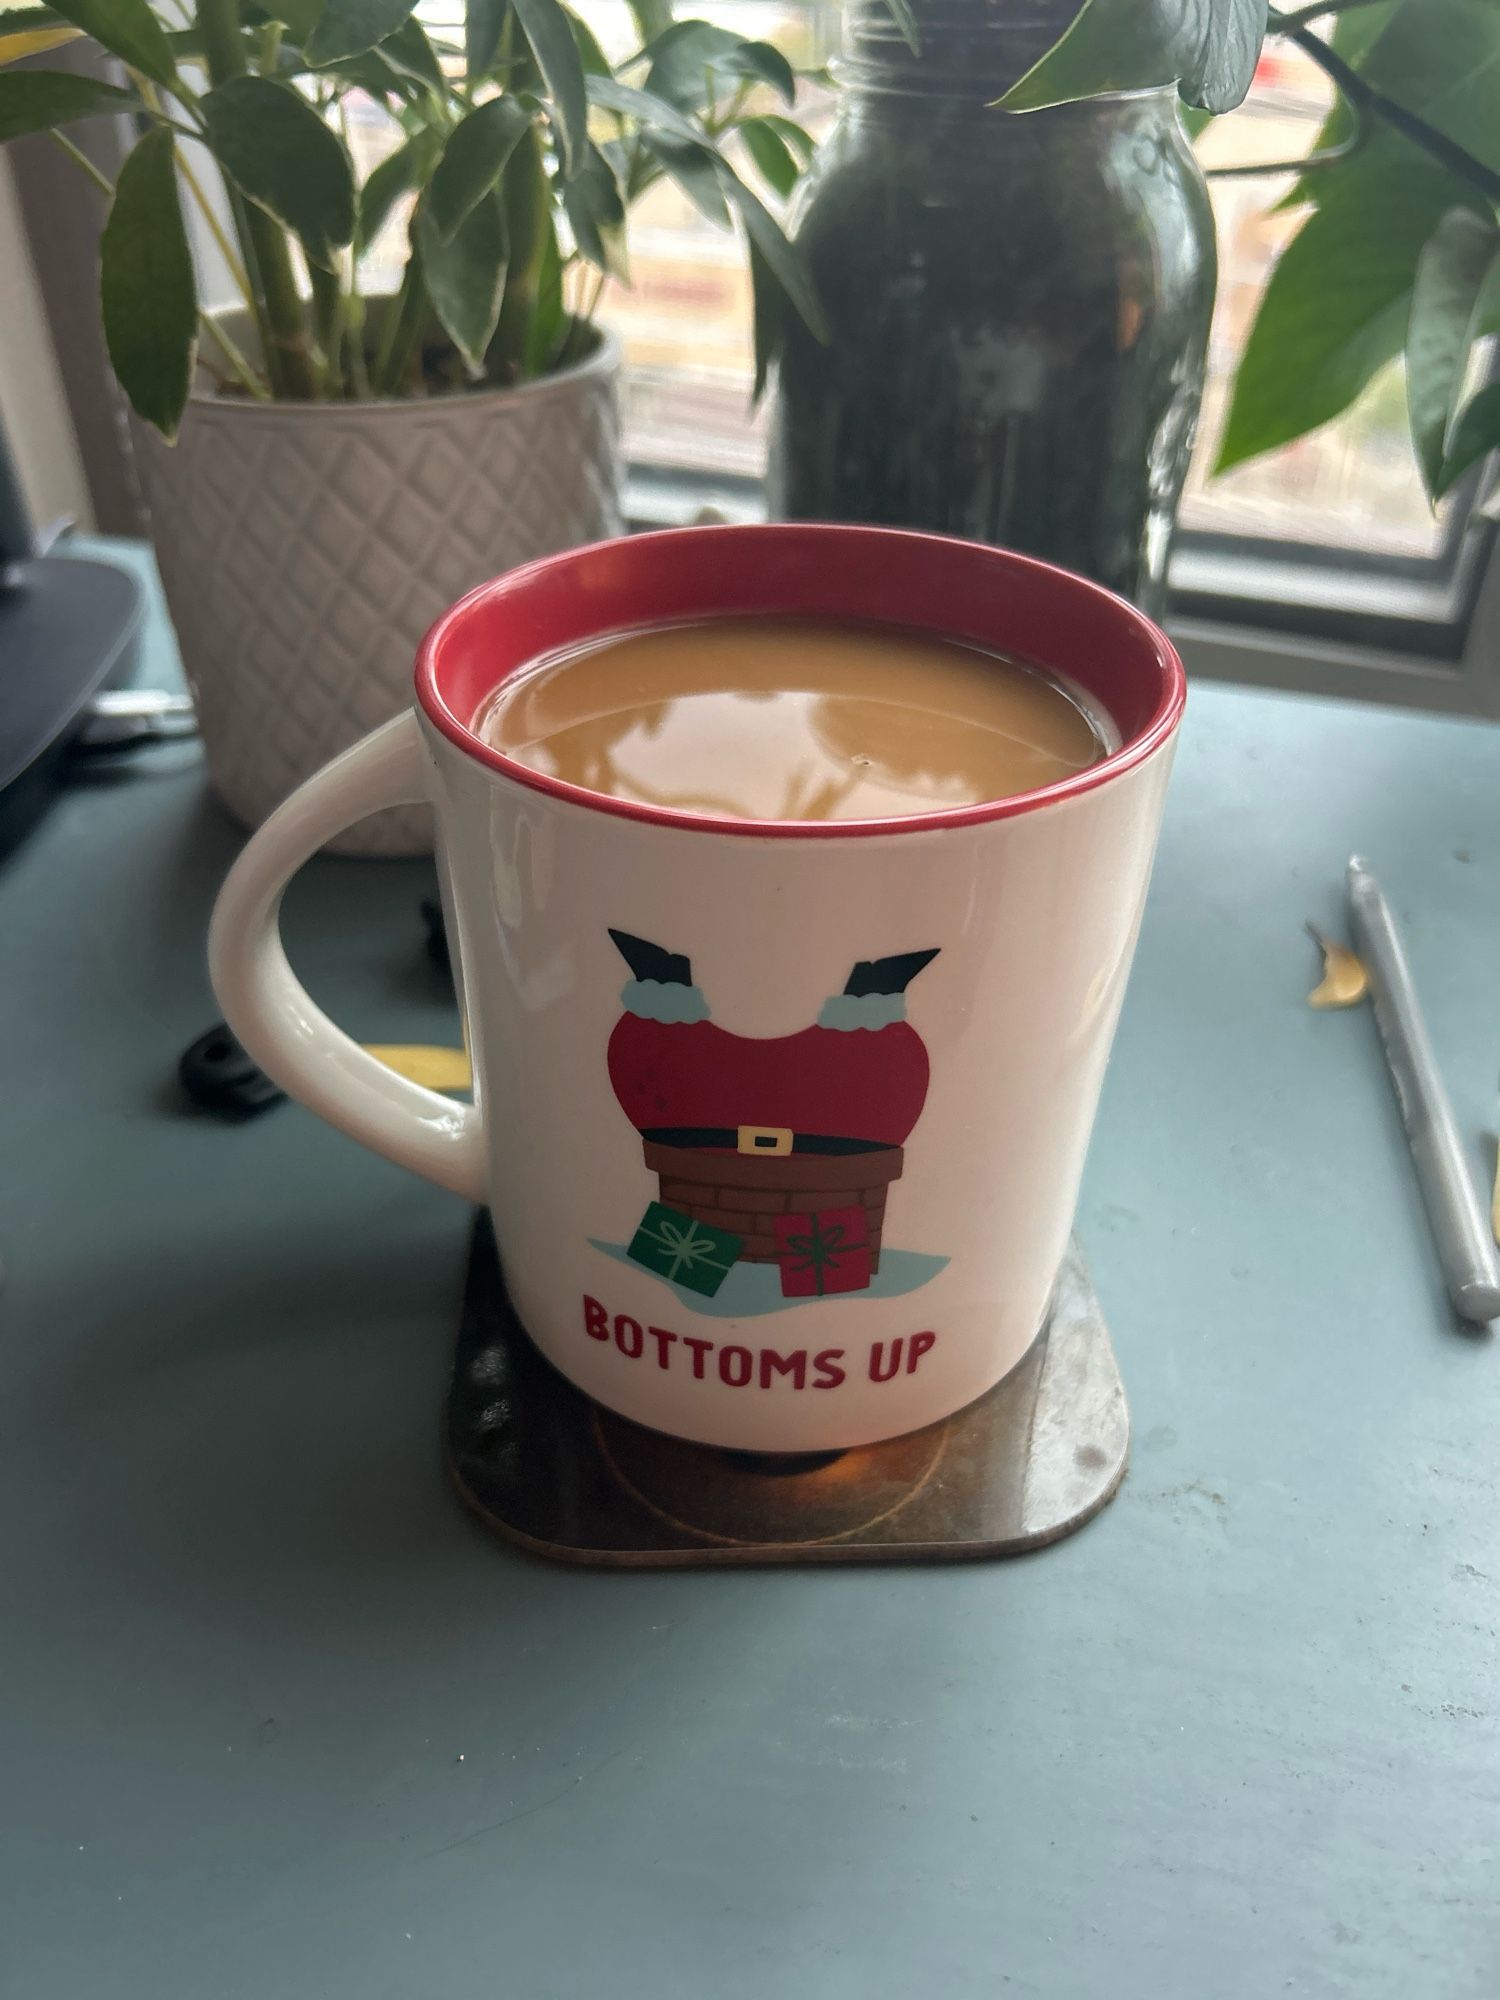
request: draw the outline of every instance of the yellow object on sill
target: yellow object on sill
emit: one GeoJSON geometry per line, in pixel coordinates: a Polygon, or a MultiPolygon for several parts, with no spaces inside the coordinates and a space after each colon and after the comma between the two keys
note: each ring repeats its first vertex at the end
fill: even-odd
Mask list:
{"type": "Polygon", "coordinates": [[[469,1058],[465,1049],[426,1045],[365,1045],[367,1053],[413,1082],[435,1091],[468,1091],[472,1085],[472,1072],[469,1058]]]}
{"type": "Polygon", "coordinates": [[[1318,1009],[1350,1007],[1363,999],[1368,991],[1368,975],[1362,960],[1349,949],[1327,938],[1309,923],[1306,927],[1323,954],[1323,976],[1321,982],[1308,996],[1308,1005],[1318,1009]]]}

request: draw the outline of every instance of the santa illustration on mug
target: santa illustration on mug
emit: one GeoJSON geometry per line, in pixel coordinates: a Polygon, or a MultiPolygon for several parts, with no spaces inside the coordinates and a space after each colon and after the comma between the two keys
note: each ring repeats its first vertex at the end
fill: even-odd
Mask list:
{"type": "Polygon", "coordinates": [[[713,1300],[737,1270],[739,1310],[761,1311],[837,1294],[906,1292],[937,1273],[946,1259],[887,1251],[882,1259],[888,1189],[902,1173],[905,1144],[923,1109],[930,1079],[927,1047],[906,1017],[906,991],[939,953],[934,947],[857,963],[808,1028],[772,1039],[738,1035],[716,1025],[686,957],[617,929],[609,934],[631,972],[606,1055],[615,1098],[641,1138],[645,1164],[660,1189],[622,1255],[701,1301],[713,1300]]]}

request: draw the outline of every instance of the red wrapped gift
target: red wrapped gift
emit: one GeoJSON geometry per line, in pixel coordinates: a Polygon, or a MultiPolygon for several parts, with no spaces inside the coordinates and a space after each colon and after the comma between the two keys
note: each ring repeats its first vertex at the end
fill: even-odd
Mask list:
{"type": "Polygon", "coordinates": [[[808,1297],[861,1291],[869,1286],[872,1274],[872,1257],[866,1213],[861,1206],[846,1206],[805,1213],[789,1213],[775,1218],[775,1237],[783,1297],[808,1297]]]}

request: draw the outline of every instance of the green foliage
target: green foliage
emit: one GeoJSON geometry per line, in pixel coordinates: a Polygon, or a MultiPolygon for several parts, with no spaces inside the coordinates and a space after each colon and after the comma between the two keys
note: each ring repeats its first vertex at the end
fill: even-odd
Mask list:
{"type": "Polygon", "coordinates": [[[397,202],[406,195],[421,189],[431,175],[441,147],[441,137],[424,127],[399,146],[374,168],[359,193],[354,249],[358,255],[367,250],[385,224],[397,202]]]}
{"type": "Polygon", "coordinates": [[[60,71],[26,70],[0,72],[0,143],[25,134],[47,131],[90,117],[132,106],[138,102],[132,93],[88,77],[60,71]]]}
{"type": "Polygon", "coordinates": [[[53,0],[52,12],[98,41],[103,47],[151,81],[170,87],[177,81],[176,65],[168,35],[146,0],[53,0]]]}
{"type": "Polygon", "coordinates": [[[745,40],[704,21],[683,21],[670,28],[645,50],[650,63],[646,84],[647,90],[685,110],[702,111],[726,80],[764,83],[791,105],[795,102],[796,77],[787,59],[770,44],[745,40]]]}
{"type": "Polygon", "coordinates": [[[587,107],[583,67],[569,21],[558,0],[513,0],[513,9],[550,95],[557,129],[561,165],[565,176],[583,170],[587,135],[587,107]]]}
{"type": "MultiPolygon", "coordinates": [[[[1270,29],[1293,34],[1303,52],[1329,72],[1339,95],[1284,206],[1301,209],[1304,219],[1271,272],[1238,369],[1218,465],[1220,471],[1288,443],[1343,413],[1387,365],[1404,355],[1413,449],[1434,501],[1500,441],[1500,396],[1493,385],[1470,389],[1485,372],[1489,341],[1500,329],[1500,5],[1494,0],[1358,0],[1311,24],[1270,9],[1270,29]]],[[[1176,79],[1189,102],[1220,112],[1239,100],[1251,78],[1267,9],[1250,0],[1086,0],[1061,40],[1002,102],[1014,110],[1176,79]]]]}
{"type": "Polygon", "coordinates": [[[469,0],[461,51],[429,38],[409,0],[174,0],[168,32],[149,0],[64,0],[4,11],[0,50],[0,141],[123,107],[138,112],[146,128],[115,189],[106,236],[103,293],[109,350],[133,407],[170,437],[179,423],[193,376],[201,318],[179,202],[176,134],[191,134],[205,145],[229,186],[239,280],[255,336],[243,354],[232,330],[215,323],[201,358],[226,390],[260,397],[346,399],[514,383],[568,364],[587,351],[587,327],[605,277],[628,284],[627,208],[667,177],[720,227],[740,222],[752,255],[759,350],[793,310],[822,325],[801,261],[771,212],[741,181],[725,149],[740,130],[755,170],[780,197],[788,194],[813,150],[805,132],[774,105],[793,103],[797,79],[778,50],[701,21],[672,22],[671,0],[630,0],[642,48],[616,73],[591,31],[563,0],[469,0]],[[76,31],[92,34],[127,66],[130,90],[59,71],[4,69],[3,64],[76,31]],[[345,140],[346,101],[359,92],[375,99],[401,127],[396,147],[358,184],[345,140]],[[360,259],[406,203],[408,250],[400,293],[386,304],[362,296],[360,259]]]}
{"type": "Polygon", "coordinates": [[[310,261],[335,270],[335,251],[353,239],[355,198],[352,167],[341,141],[305,97],[290,86],[248,73],[228,80],[200,100],[207,141],[217,161],[241,192],[299,238],[310,261]]]}
{"type": "Polygon", "coordinates": [[[432,177],[429,204],[432,222],[443,243],[450,241],[476,205],[495,188],[514,150],[533,123],[530,112],[514,97],[503,96],[489,99],[467,114],[452,131],[432,177]]]}
{"type": "Polygon", "coordinates": [[[1491,220],[1459,207],[1446,214],[1424,242],[1417,259],[1406,344],[1408,405],[1413,439],[1428,489],[1436,495],[1448,489],[1457,474],[1448,475],[1449,443],[1457,427],[1471,354],[1482,333],[1482,318],[1488,288],[1500,266],[1500,232],[1491,220]]]}
{"type": "Polygon", "coordinates": [[[468,0],[465,23],[465,58],[466,76],[471,84],[480,81],[490,73],[497,59],[503,29],[509,6],[509,0],[468,0]]]}
{"type": "Polygon", "coordinates": [[[999,102],[1009,111],[1032,111],[1099,94],[1177,84],[1187,103],[1220,114],[1241,103],[1249,88],[1267,25],[1267,0],[1087,0],[1063,37],[999,102]]]}
{"type": "Polygon", "coordinates": [[[625,202],[615,169],[608,156],[591,141],[586,141],[584,156],[577,172],[563,183],[564,207],[580,254],[601,271],[629,283],[628,261],[625,246],[625,202]]]}
{"type": "Polygon", "coordinates": [[[360,54],[379,45],[403,26],[413,11],[415,0],[328,0],[316,18],[304,50],[310,63],[321,65],[360,54]]]}
{"type": "Polygon", "coordinates": [[[776,194],[784,199],[790,196],[800,175],[800,167],[785,138],[768,119],[746,120],[741,129],[742,136],[759,172],[776,194]]]}
{"type": "Polygon", "coordinates": [[[436,179],[417,207],[414,226],[426,293],[436,317],[453,342],[470,374],[477,379],[483,374],[484,356],[499,319],[509,255],[508,238],[500,200],[491,189],[468,210],[455,232],[444,236],[432,211],[436,179]]]}
{"type": "Polygon", "coordinates": [[[174,136],[160,127],[141,137],[123,166],[101,241],[101,306],[104,331],[112,365],[134,408],[169,440],[175,436],[185,406],[193,370],[198,316],[192,261],[178,199],[174,136]]]}
{"type": "Polygon", "coordinates": [[[1242,358],[1218,465],[1219,471],[1309,432],[1347,408],[1384,366],[1400,354],[1406,333],[1418,254],[1451,205],[1448,180],[1438,168],[1384,161],[1375,172],[1348,177],[1309,218],[1275,265],[1242,358]]]}

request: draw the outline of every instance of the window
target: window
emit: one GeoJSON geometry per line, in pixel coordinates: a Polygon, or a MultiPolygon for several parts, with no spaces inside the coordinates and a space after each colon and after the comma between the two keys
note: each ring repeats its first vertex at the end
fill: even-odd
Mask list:
{"type": "MultiPolygon", "coordinates": [[[[1399,366],[1387,370],[1343,419],[1286,448],[1215,479],[1211,473],[1237,357],[1265,277],[1296,218],[1274,212],[1288,177],[1213,179],[1222,271],[1200,442],[1186,498],[1173,574],[1175,623],[1195,668],[1227,677],[1500,715],[1500,561],[1494,560],[1494,528],[1475,514],[1478,473],[1433,515],[1412,460],[1399,366]]],[[[653,520],[686,519],[706,500],[745,514],[757,511],[765,451],[764,413],[752,412],[749,288],[740,245],[705,222],[672,185],[660,183],[633,212],[631,289],[612,287],[604,308],[626,343],[625,435],[633,513],[653,520]]],[[[1198,144],[1207,167],[1294,158],[1307,150],[1330,102],[1326,79],[1299,51],[1269,45],[1246,107],[1208,127],[1198,144]]],[[[691,11],[779,44],[805,69],[819,70],[838,46],[834,0],[704,0],[691,11]]],[[[625,0],[574,0],[606,51],[617,58],[636,46],[636,28],[625,0]]],[[[364,172],[395,142],[394,128],[373,102],[358,114],[350,136],[364,172]]],[[[404,214],[396,213],[372,251],[377,271],[394,281],[404,255],[404,214]]],[[[831,88],[808,84],[798,116],[817,134],[829,129],[836,104],[831,88]]],[[[422,19],[449,39],[461,39],[462,8],[453,0],[418,0],[422,19]]]]}

